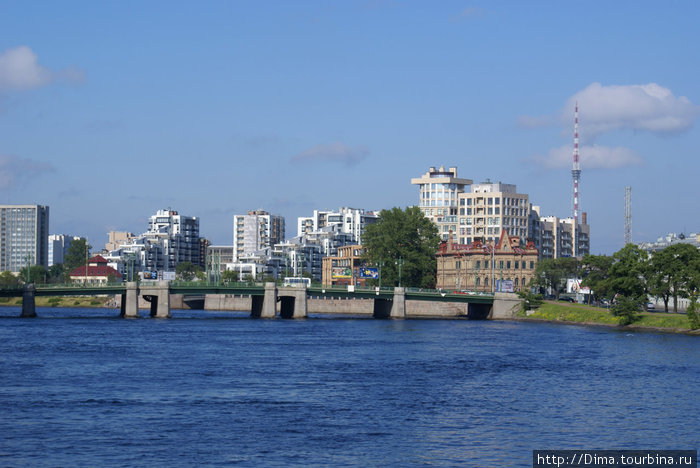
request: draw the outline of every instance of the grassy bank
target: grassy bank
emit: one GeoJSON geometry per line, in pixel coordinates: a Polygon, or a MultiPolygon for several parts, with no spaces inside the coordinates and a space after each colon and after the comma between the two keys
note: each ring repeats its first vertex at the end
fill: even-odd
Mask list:
{"type": "MultiPolygon", "coordinates": [[[[35,307],[114,307],[110,304],[115,300],[111,297],[74,297],[35,297],[35,307]]],[[[0,299],[0,306],[22,306],[22,298],[8,298],[4,297],[0,299]]]]}
{"type": "MultiPolygon", "coordinates": [[[[618,317],[613,316],[609,309],[589,306],[585,305],[546,301],[535,311],[527,315],[523,313],[519,314],[521,318],[552,321],[557,322],[569,322],[618,326],[618,317]]],[[[646,328],[690,331],[689,321],[684,314],[673,314],[644,312],[640,314],[641,319],[637,321],[630,327],[642,327],[646,328]]]]}

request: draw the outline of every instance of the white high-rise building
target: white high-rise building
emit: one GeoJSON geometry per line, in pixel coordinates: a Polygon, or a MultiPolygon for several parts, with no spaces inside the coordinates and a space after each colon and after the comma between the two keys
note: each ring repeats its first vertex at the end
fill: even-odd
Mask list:
{"type": "Polygon", "coordinates": [[[40,205],[0,205],[0,271],[18,272],[28,265],[41,265],[48,268],[48,251],[49,207],[40,205]]]}
{"type": "Polygon", "coordinates": [[[419,206],[424,215],[438,226],[439,234],[443,240],[447,240],[450,231],[457,232],[458,220],[458,196],[467,190],[472,183],[470,179],[457,178],[457,167],[450,167],[447,171],[442,165],[440,168],[430,167],[428,172],[419,178],[411,178],[411,184],[419,186],[419,206]]]}
{"type": "Polygon", "coordinates": [[[179,263],[190,262],[196,265],[203,266],[203,261],[200,251],[199,218],[180,215],[177,211],[169,210],[158,210],[149,220],[148,230],[141,235],[131,238],[105,256],[111,266],[123,274],[129,272],[128,278],[131,278],[131,272],[145,271],[160,272],[172,272],[179,263]]]}
{"type": "Polygon", "coordinates": [[[259,251],[273,246],[284,241],[285,235],[285,221],[282,216],[274,215],[262,210],[250,211],[245,215],[234,215],[233,222],[233,261],[238,262],[241,258],[254,255],[259,251]]]}
{"type": "Polygon", "coordinates": [[[342,207],[337,210],[314,210],[313,215],[309,217],[299,217],[297,224],[297,236],[316,236],[323,232],[328,232],[349,234],[351,238],[351,243],[361,244],[362,239],[362,235],[366,226],[375,222],[379,219],[378,213],[354,208],[342,207]]]}

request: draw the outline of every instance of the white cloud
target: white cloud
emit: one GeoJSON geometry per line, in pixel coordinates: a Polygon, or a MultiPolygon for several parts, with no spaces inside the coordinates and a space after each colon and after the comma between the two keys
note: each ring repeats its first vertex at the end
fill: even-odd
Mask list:
{"type": "Polygon", "coordinates": [[[594,137],[603,133],[624,129],[662,134],[683,132],[691,128],[700,108],[694,104],[685,96],[676,97],[669,89],[654,83],[639,85],[618,85],[604,86],[599,83],[593,83],[568,99],[567,104],[559,117],[561,122],[571,126],[574,105],[578,100],[581,130],[587,137],[594,137]]]}
{"type": "Polygon", "coordinates": [[[30,159],[22,158],[10,155],[0,155],[0,190],[9,188],[14,185],[17,181],[29,177],[38,175],[47,172],[51,172],[55,169],[51,164],[34,161],[30,159]]]}
{"type": "Polygon", "coordinates": [[[468,6],[461,11],[457,14],[451,16],[450,19],[451,22],[456,22],[469,19],[479,15],[482,11],[480,9],[474,6],[468,6]]]}
{"type": "Polygon", "coordinates": [[[70,67],[54,72],[43,66],[39,63],[37,54],[30,48],[26,46],[19,46],[5,50],[0,55],[0,90],[25,90],[45,86],[58,79],[71,83],[80,83],[84,81],[84,72],[74,67],[70,67]]]}
{"type": "MultiPolygon", "coordinates": [[[[623,147],[610,147],[595,145],[590,146],[584,146],[579,148],[580,164],[582,169],[612,169],[638,165],[642,164],[642,160],[633,150],[623,147]]],[[[551,149],[546,156],[540,155],[536,155],[529,159],[531,162],[549,169],[555,169],[572,167],[573,161],[573,145],[565,145],[560,147],[551,149]]]]}
{"type": "Polygon", "coordinates": [[[306,150],[291,158],[291,162],[340,162],[350,166],[358,164],[367,157],[369,153],[369,149],[365,146],[350,147],[340,142],[326,145],[318,145],[306,150]]]}

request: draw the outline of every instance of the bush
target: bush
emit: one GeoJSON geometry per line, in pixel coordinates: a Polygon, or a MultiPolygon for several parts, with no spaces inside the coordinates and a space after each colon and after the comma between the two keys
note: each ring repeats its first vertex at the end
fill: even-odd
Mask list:
{"type": "Polygon", "coordinates": [[[94,299],[92,301],[91,299],[90,305],[102,305],[102,302],[100,300],[94,299]]]}
{"type": "Polygon", "coordinates": [[[688,307],[686,311],[688,321],[691,329],[695,330],[700,328],[700,315],[698,312],[698,307],[695,298],[693,298],[688,307]]]}
{"type": "Polygon", "coordinates": [[[74,306],[78,306],[82,303],[78,300],[75,300],[73,304],[74,306]]]}
{"type": "Polygon", "coordinates": [[[641,310],[643,302],[637,298],[625,296],[619,296],[616,303],[611,307],[611,311],[614,316],[618,317],[619,324],[623,326],[629,325],[640,319],[639,311],[641,310]]]}
{"type": "Polygon", "coordinates": [[[61,298],[59,297],[50,297],[47,302],[52,305],[56,305],[60,303],[61,302],[61,298]]]}

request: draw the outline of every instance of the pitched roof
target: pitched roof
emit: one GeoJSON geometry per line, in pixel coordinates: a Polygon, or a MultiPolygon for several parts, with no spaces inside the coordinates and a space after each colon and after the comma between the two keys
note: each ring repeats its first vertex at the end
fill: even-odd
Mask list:
{"type": "Polygon", "coordinates": [[[105,264],[96,266],[90,265],[87,270],[87,276],[86,274],[86,270],[84,265],[76,268],[70,274],[71,277],[86,277],[84,276],[93,277],[102,277],[113,276],[116,278],[121,278],[122,276],[120,272],[115,269],[109,266],[105,264]]]}

